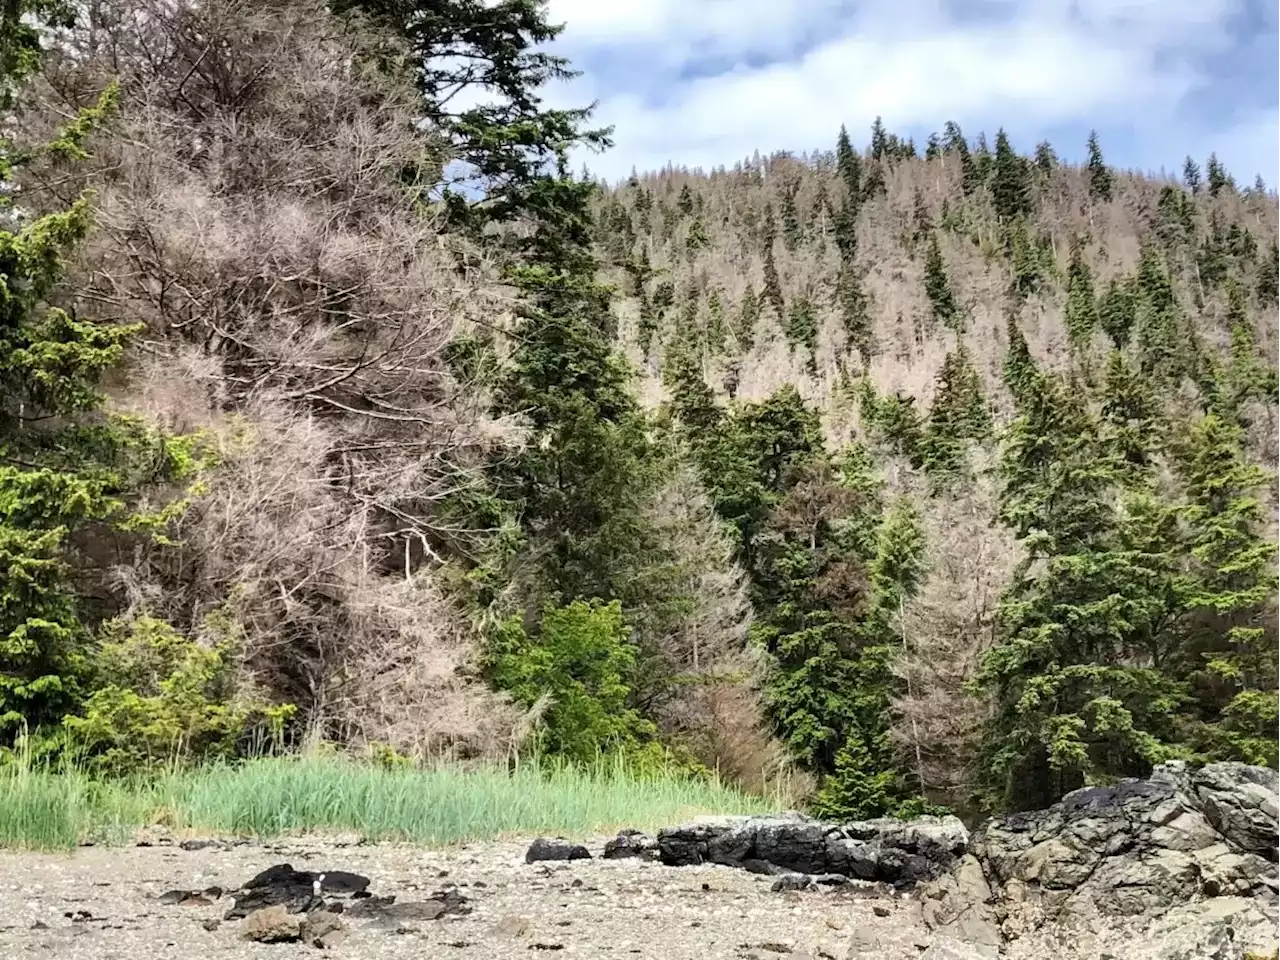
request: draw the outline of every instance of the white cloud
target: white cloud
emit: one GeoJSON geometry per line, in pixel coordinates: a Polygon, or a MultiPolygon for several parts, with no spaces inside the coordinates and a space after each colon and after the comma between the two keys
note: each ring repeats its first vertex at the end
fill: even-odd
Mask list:
{"type": "Polygon", "coordinates": [[[1215,134],[1198,138],[1204,141],[1198,154],[1203,159],[1211,150],[1238,179],[1241,187],[1250,186],[1256,174],[1261,174],[1269,188],[1275,189],[1280,182],[1280,110],[1274,109],[1261,112],[1215,134]]]}
{"type": "Polygon", "coordinates": [[[1024,140],[1058,124],[1103,125],[1137,121],[1150,131],[1172,124],[1175,105],[1202,78],[1188,54],[1219,50],[1227,40],[1226,20],[1245,0],[986,0],[981,19],[937,0],[871,0],[854,8],[839,0],[551,0],[551,17],[568,22],[561,47],[591,73],[550,99],[565,104],[599,99],[598,121],[615,126],[617,147],[603,157],[584,158],[594,171],[613,177],[672,161],[689,167],[731,163],[753,152],[830,145],[841,122],[863,136],[873,117],[882,115],[890,129],[939,128],[946,119],[1006,125],[1024,140]],[[709,62],[732,66],[705,76],[709,62]]]}

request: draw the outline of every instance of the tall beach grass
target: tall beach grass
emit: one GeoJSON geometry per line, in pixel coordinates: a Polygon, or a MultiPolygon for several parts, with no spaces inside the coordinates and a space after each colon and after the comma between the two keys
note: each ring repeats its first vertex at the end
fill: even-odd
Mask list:
{"type": "Polygon", "coordinates": [[[74,768],[53,772],[16,763],[0,768],[0,849],[66,849],[83,842],[128,843],[140,827],[159,824],[178,833],[265,837],[304,832],[354,833],[371,840],[405,840],[430,845],[543,833],[579,836],[630,826],[648,830],[702,813],[754,813],[776,808],[770,800],[740,793],[714,780],[638,775],[619,764],[602,763],[589,770],[531,762],[511,771],[504,767],[388,769],[339,757],[304,756],[255,759],[238,765],[213,765],[116,780],[97,780],[74,768]]]}

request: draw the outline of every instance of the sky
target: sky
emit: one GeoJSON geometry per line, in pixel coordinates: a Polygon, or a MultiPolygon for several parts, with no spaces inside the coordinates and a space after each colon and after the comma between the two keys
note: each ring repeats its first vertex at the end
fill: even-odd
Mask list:
{"type": "Polygon", "coordinates": [[[667,165],[709,168],[776,151],[833,150],[840,124],[847,125],[856,145],[866,146],[874,117],[881,115],[888,130],[923,141],[954,119],[971,139],[1004,127],[1015,146],[1026,153],[1047,138],[1064,159],[1082,161],[1089,131],[1097,128],[1106,161],[1121,168],[1177,172],[1189,153],[1202,165],[1213,150],[1243,186],[1259,173],[1273,189],[1280,179],[1280,58],[1277,53],[1280,16],[1273,0],[670,0],[549,0],[550,18],[567,26],[555,45],[583,74],[548,91],[547,103],[560,107],[598,102],[596,121],[616,128],[611,152],[574,158],[610,181],[667,165]]]}

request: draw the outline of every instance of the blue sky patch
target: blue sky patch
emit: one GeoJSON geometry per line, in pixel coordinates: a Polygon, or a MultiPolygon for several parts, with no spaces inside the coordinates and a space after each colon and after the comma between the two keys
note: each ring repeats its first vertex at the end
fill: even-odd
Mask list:
{"type": "Polygon", "coordinates": [[[548,95],[557,106],[599,100],[598,121],[615,126],[616,147],[605,155],[579,157],[596,173],[617,180],[636,168],[730,165],[754,153],[832,147],[842,122],[862,145],[877,114],[893,132],[923,139],[953,118],[973,137],[1003,125],[1022,150],[1048,138],[1066,159],[1082,160],[1089,129],[1097,128],[1109,163],[1141,171],[1178,170],[1187,153],[1202,163],[1215,150],[1238,180],[1249,184],[1258,172],[1273,187],[1280,178],[1279,16],[1275,4],[1247,0],[931,0],[666,0],[550,0],[551,16],[568,24],[557,45],[585,74],[548,95]]]}

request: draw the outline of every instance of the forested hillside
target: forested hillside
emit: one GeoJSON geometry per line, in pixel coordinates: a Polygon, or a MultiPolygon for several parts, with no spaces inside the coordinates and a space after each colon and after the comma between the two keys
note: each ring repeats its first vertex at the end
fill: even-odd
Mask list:
{"type": "Polygon", "coordinates": [[[1050,143],[1020,157],[1004,131],[971,139],[953,122],[920,149],[876,123],[863,147],[841,129],[829,154],[757,156],[728,170],[654,172],[604,190],[595,210],[605,270],[620,291],[620,343],[642,372],[643,391],[683,441],[751,577],[756,639],[772,655],[765,705],[790,753],[826,780],[818,804],[838,813],[882,809],[904,781],[956,802],[973,786],[993,802],[1034,806],[1098,776],[1119,775],[1181,751],[1275,763],[1274,465],[1276,440],[1277,200],[1260,182],[1241,190],[1213,155],[1203,169],[1188,157],[1181,182],[1109,169],[1096,136],[1082,146],[1086,165],[1063,164],[1050,143]]]}
{"type": "Polygon", "coordinates": [[[116,0],[61,7],[25,0],[0,9],[0,65],[5,97],[0,278],[0,761],[72,760],[99,775],[325,744],[392,763],[547,756],[582,766],[605,758],[647,774],[722,776],[837,817],[1044,804],[1079,785],[1144,772],[1161,759],[1277,761],[1275,518],[1277,199],[1261,185],[1240,188],[1213,157],[1175,184],[1110,169],[1095,139],[1084,168],[1061,163],[1048,143],[1022,158],[1000,131],[991,148],[950,124],[922,150],[877,126],[866,146],[841,131],[832,155],[774,157],[707,174],[667,169],[608,186],[571,172],[575,151],[609,146],[587,112],[546,109],[541,89],[573,70],[544,46],[559,33],[537,0],[116,0]]]}

